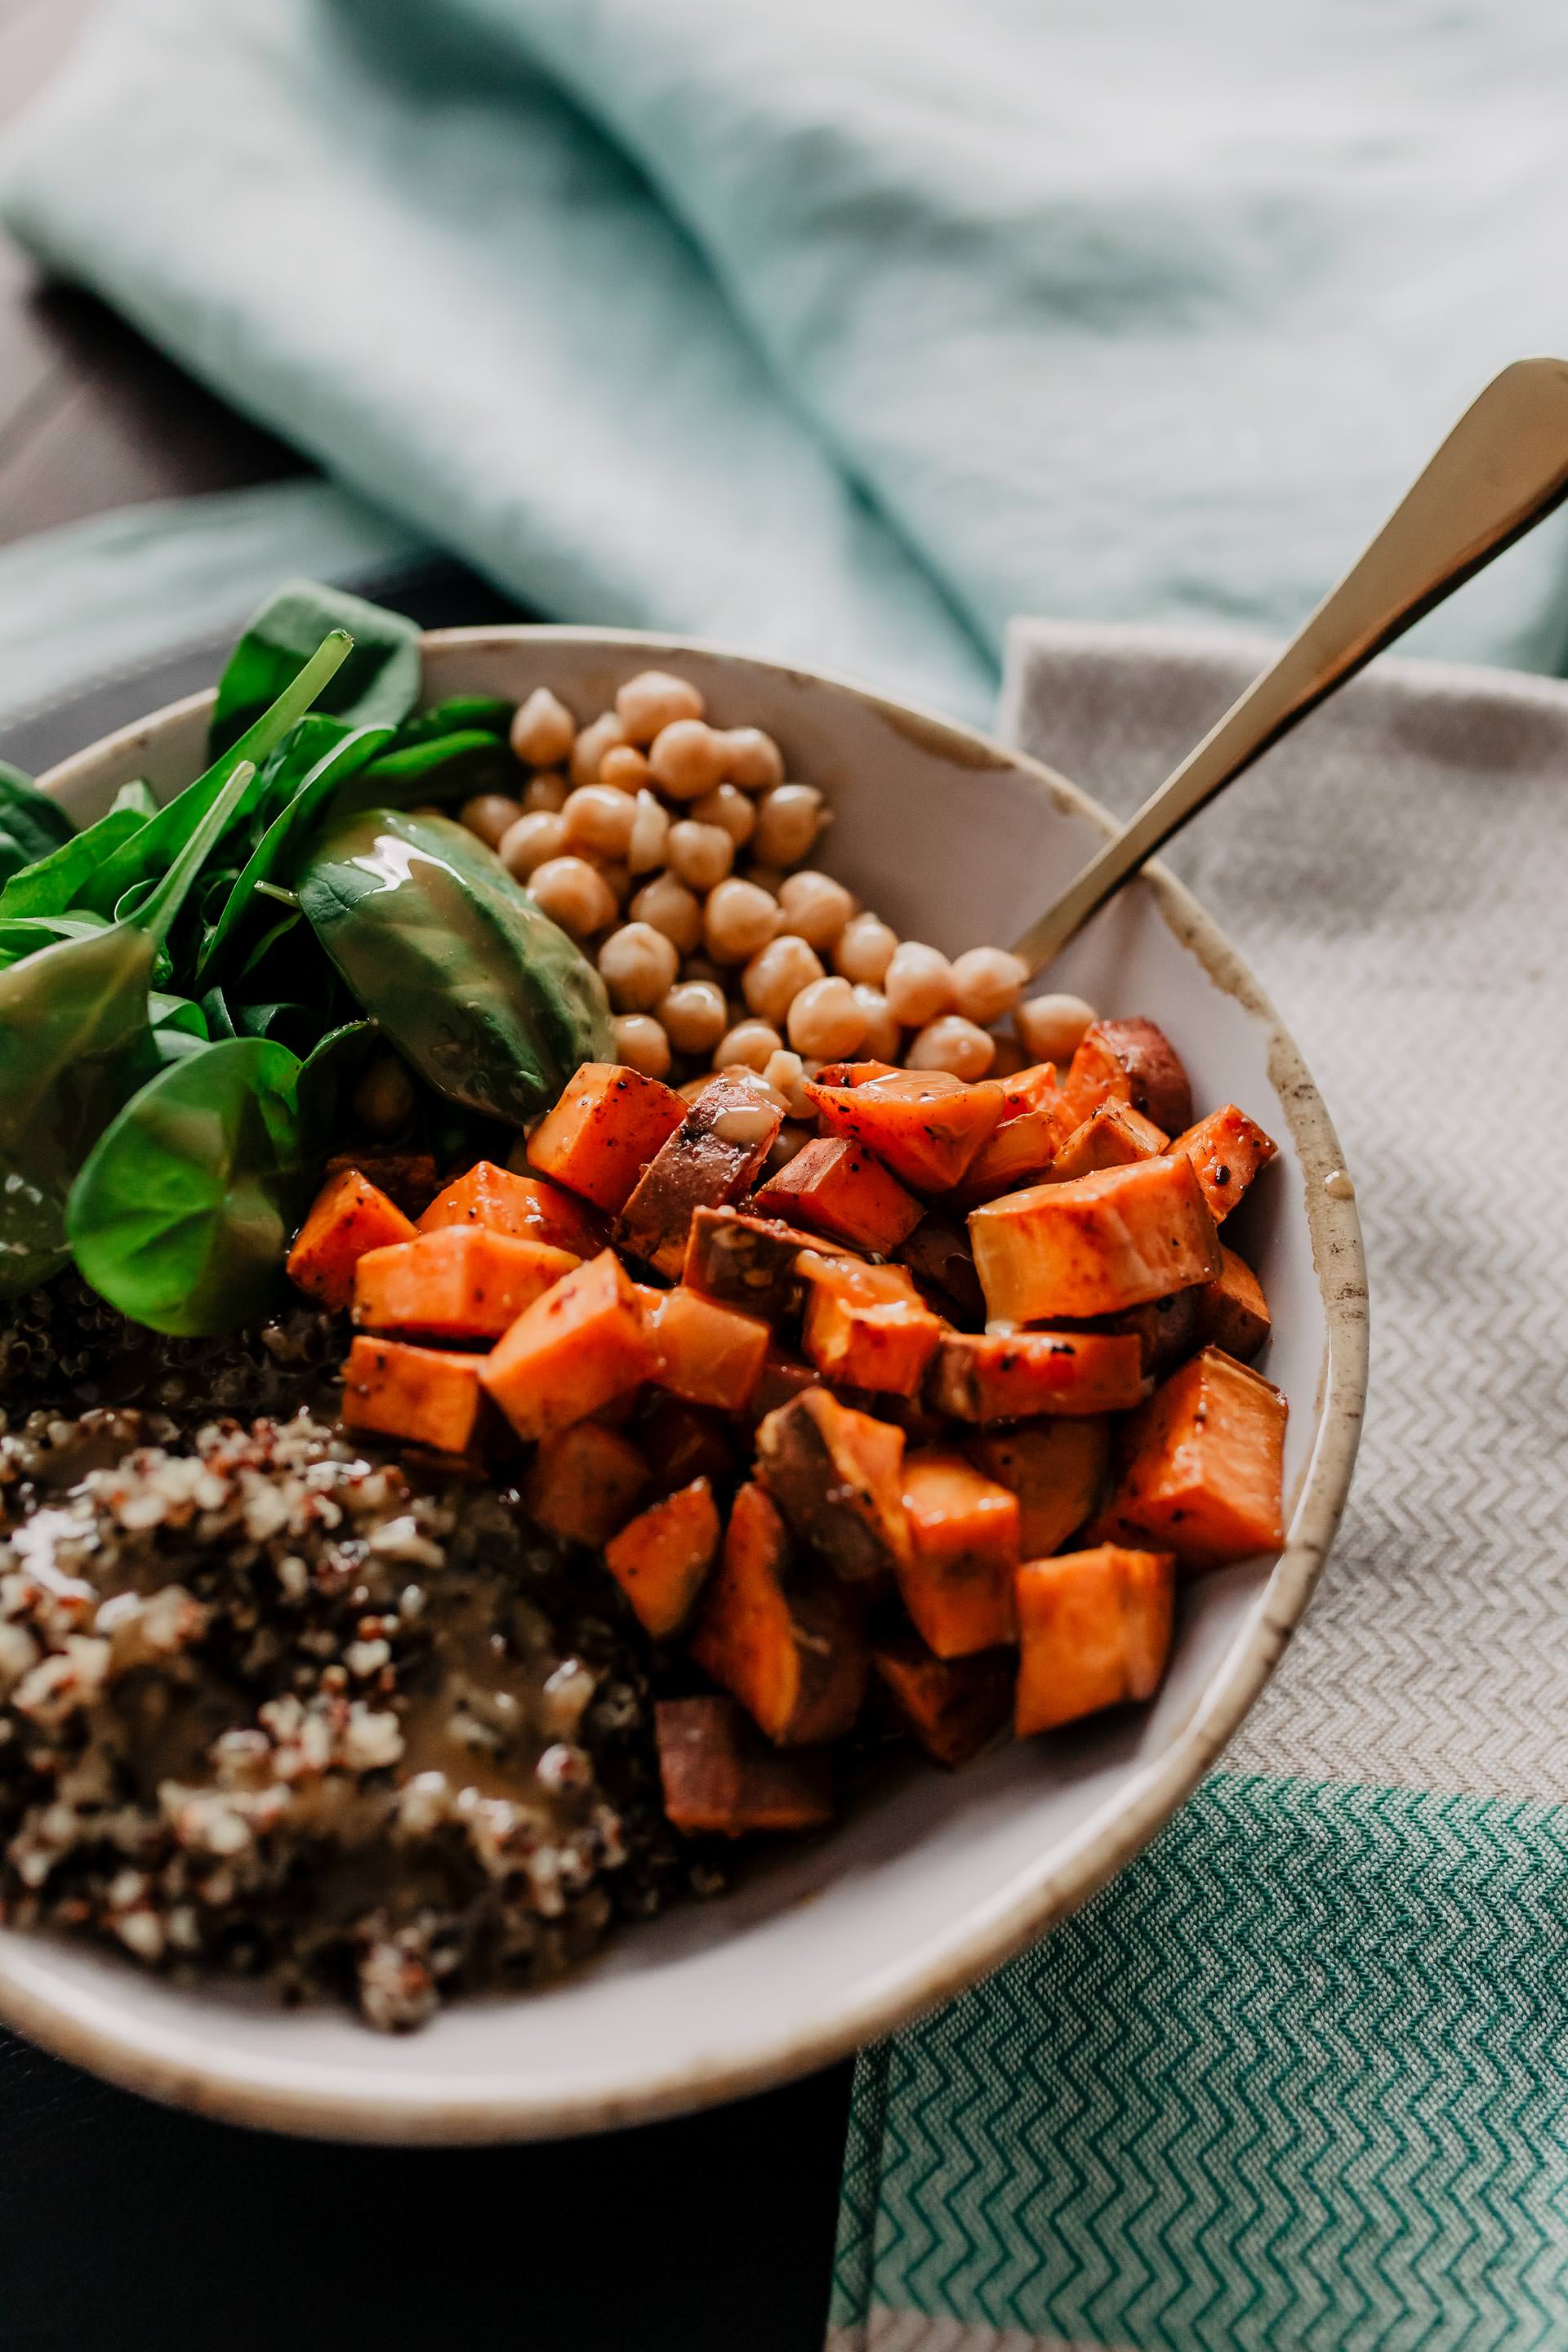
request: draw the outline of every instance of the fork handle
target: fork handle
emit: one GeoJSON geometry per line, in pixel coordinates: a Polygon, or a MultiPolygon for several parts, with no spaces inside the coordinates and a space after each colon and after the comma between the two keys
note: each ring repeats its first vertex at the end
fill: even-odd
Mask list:
{"type": "Polygon", "coordinates": [[[1514,362],[1491,382],[1457,424],[1378,534],[1314,611],[1293,641],[1241,697],[1170,777],[1016,944],[1032,974],[1047,965],[1116,889],[1188,820],[1347,678],[1568,497],[1568,362],[1552,357],[1514,362]]]}

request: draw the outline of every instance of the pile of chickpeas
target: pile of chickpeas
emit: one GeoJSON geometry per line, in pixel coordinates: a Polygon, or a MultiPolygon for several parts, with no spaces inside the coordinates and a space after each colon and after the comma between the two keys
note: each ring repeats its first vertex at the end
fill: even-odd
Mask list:
{"type": "Polygon", "coordinates": [[[689,680],[653,669],[627,680],[610,709],[582,723],[550,688],[538,687],[516,710],[510,741],[529,776],[520,798],[490,793],[468,802],[459,815],[597,964],[610,998],[620,1062],[695,1093],[712,1071],[742,1066],[759,1075],[797,1119],[811,1115],[801,1084],[826,1061],[868,1057],[969,1081],[1070,1055],[1094,1011],[1076,997],[1021,998],[1028,969],[1006,950],[977,946],[952,960],[924,942],[905,940],[809,859],[831,817],[816,787],[788,779],[779,745],[760,728],[710,726],[702,694],[689,680]]]}

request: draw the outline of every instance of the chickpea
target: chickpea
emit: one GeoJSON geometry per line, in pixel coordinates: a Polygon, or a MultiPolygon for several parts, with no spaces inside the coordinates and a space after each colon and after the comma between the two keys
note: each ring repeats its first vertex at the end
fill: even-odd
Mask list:
{"type": "Polygon", "coordinates": [[[577,724],[571,711],[548,688],[539,687],[531,692],[515,712],[510,732],[510,747],[519,759],[533,767],[552,767],[564,761],[572,750],[577,724]]]}
{"type": "Polygon", "coordinates": [[[874,913],[863,913],[853,917],[845,926],[833,950],[836,969],[851,982],[879,988],[899,943],[897,934],[874,913]]]}
{"type": "Polygon", "coordinates": [[[637,794],[633,824],[626,853],[628,868],[634,874],[654,871],[664,866],[670,821],[667,809],[652,792],[643,787],[637,794]]]}
{"type": "Polygon", "coordinates": [[[703,935],[707,953],[720,966],[744,963],[774,936],[780,917],[777,903],[768,893],[752,882],[731,878],[720,883],[710,893],[704,914],[703,935]]]}
{"type": "Polygon", "coordinates": [[[621,722],[614,712],[605,712],[581,730],[571,749],[569,769],[573,784],[580,786],[597,782],[600,761],[609,749],[625,741],[621,722]]]}
{"type": "Polygon", "coordinates": [[[865,1057],[892,1063],[898,1062],[900,1039],[900,1028],[881,992],[863,982],[855,982],[852,991],[867,1019],[867,1034],[860,1050],[865,1057]]]}
{"type": "Polygon", "coordinates": [[[611,1022],[617,1062],[650,1078],[665,1078],[672,1064],[668,1041],[658,1021],[645,1013],[616,1015],[611,1022]]]}
{"type": "Polygon", "coordinates": [[[720,824],[730,835],[738,849],[749,840],[756,824],[756,813],[752,803],[731,783],[724,782],[692,805],[689,814],[700,822],[720,824]]]}
{"type": "Polygon", "coordinates": [[[952,973],[957,1009],[962,1015],[979,1025],[986,1027],[1015,1009],[1029,973],[1023,961],[1005,950],[982,946],[966,951],[952,961],[952,973]]]}
{"type": "Polygon", "coordinates": [[[790,1045],[800,1055],[825,1061],[848,1057],[858,1051],[867,1033],[867,1016],[856,999],[850,983],[839,975],[813,982],[795,998],[786,1019],[790,1045]]]}
{"type": "Polygon", "coordinates": [[[576,788],[567,797],[562,812],[568,845],[576,852],[609,859],[626,857],[636,820],[637,805],[635,800],[609,786],[599,784],[576,788]]]}
{"type": "Polygon", "coordinates": [[[774,740],[756,727],[743,727],[724,731],[725,775],[735,784],[749,792],[765,791],[784,782],[784,761],[774,740]]]}
{"type": "Polygon", "coordinates": [[[662,872],[637,892],[628,909],[635,919],[647,923],[669,939],[682,956],[694,950],[703,934],[703,908],[694,894],[671,873],[662,872]]]}
{"type": "Polygon", "coordinates": [[[710,982],[688,978],[672,986],[655,1009],[674,1047],[681,1053],[709,1056],[724,1034],[730,1019],[723,991],[710,982]]]}
{"type": "Polygon", "coordinates": [[[519,879],[528,879],[542,864],[560,857],[566,846],[565,823],[561,814],[542,811],[520,816],[501,839],[498,853],[510,873],[519,879]]]}
{"type": "Polygon", "coordinates": [[[414,1114],[416,1097],[414,1081],[405,1064],[395,1055],[378,1053],[370,1059],[352,1092],[351,1106],[354,1118],[373,1136],[387,1139],[401,1133],[414,1114]]]}
{"type": "Polygon", "coordinates": [[[780,934],[766,944],[747,962],[742,975],[742,992],[746,1004],[753,1014],[779,1027],[784,1024],[791,1003],[801,990],[825,975],[821,961],[805,940],[794,934],[780,934]]]}
{"type": "Polygon", "coordinates": [[[507,795],[490,793],[479,795],[464,803],[458,813],[460,823],[492,849],[499,849],[501,839],[514,822],[525,813],[521,803],[507,795]]]}
{"type": "Polygon", "coordinates": [[[666,672],[651,670],[636,675],[617,690],[615,706],[629,744],[648,745],[665,727],[681,720],[701,720],[705,714],[705,700],[700,690],[689,681],[666,672]]]}
{"type": "Polygon", "coordinates": [[[793,1051],[782,1050],[771,1056],[762,1074],[766,1083],[785,1100],[792,1116],[798,1119],[810,1120],[816,1117],[816,1107],[804,1088],[805,1066],[801,1056],[793,1051]]]}
{"type": "Polygon", "coordinates": [[[667,844],[667,863],[679,877],[700,894],[706,894],[729,876],[733,862],[734,844],[723,827],[685,817],[671,824],[667,844]]]}
{"type": "Polygon", "coordinates": [[[752,843],[760,859],[784,866],[795,866],[809,853],[824,825],[822,795],[814,786],[785,782],[768,792],[758,804],[758,824],[752,843]]]}
{"type": "Polygon", "coordinates": [[[699,719],[678,719],[659,731],[648,750],[648,766],[653,782],[668,798],[683,802],[698,800],[715,789],[724,778],[723,739],[699,719]]]}
{"type": "Polygon", "coordinates": [[[1069,1062],[1089,1026],[1098,1018],[1095,1009],[1082,998],[1065,993],[1051,993],[1018,1003],[1014,1014],[1014,1028],[1026,1053],[1035,1062],[1050,1060],[1063,1066],[1069,1062]]]}
{"type": "Polygon", "coordinates": [[[530,780],[524,791],[522,803],[525,813],[557,812],[563,806],[568,789],[565,778],[559,772],[548,771],[538,773],[530,780]]]}
{"type": "Polygon", "coordinates": [[[533,895],[546,914],[570,934],[579,940],[605,928],[616,916],[617,903],[606,880],[590,862],[577,856],[564,855],[550,857],[534,868],[529,882],[533,895]]]}
{"type": "Polygon", "coordinates": [[[921,942],[906,941],[899,946],[887,966],[882,989],[893,1014],[903,1025],[919,1027],[952,1010],[954,1003],[952,971],[948,960],[936,950],[921,942]]]}
{"type": "Polygon", "coordinates": [[[616,1013],[652,1013],[672,989],[679,971],[679,954],[673,943],[662,933],[645,922],[632,921],[612,933],[600,948],[597,961],[616,1013]]]}
{"type": "Polygon", "coordinates": [[[713,1051],[713,1066],[716,1070],[740,1065],[762,1074],[773,1055],[783,1049],[784,1041],[777,1031],[760,1020],[742,1021],[728,1031],[713,1051]]]}
{"type": "Polygon", "coordinates": [[[812,947],[825,951],[833,947],[857,909],[853,896],[842,884],[816,870],[802,869],[786,877],[780,887],[779,898],[788,929],[805,938],[812,947]]]}
{"type": "Polygon", "coordinates": [[[599,765],[598,782],[633,795],[648,782],[647,761],[641,751],[628,743],[611,744],[603,756],[599,765]]]}
{"type": "Polygon", "coordinates": [[[986,1032],[959,1014],[946,1014],[929,1023],[911,1042],[904,1057],[909,1068],[946,1072],[966,1083],[984,1078],[991,1067],[996,1043],[986,1032]]]}

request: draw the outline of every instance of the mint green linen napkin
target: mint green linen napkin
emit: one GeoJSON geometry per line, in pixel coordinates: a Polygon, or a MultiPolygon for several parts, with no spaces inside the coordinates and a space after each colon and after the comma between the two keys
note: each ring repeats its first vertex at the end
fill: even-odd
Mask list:
{"type": "MultiPolygon", "coordinates": [[[[713,0],[109,0],[75,61],[12,137],[3,169],[5,216],[46,260],[95,286],[225,394],[318,457],[338,480],[551,615],[687,630],[870,676],[973,716],[985,709],[1010,614],[1295,623],[1491,370],[1524,351],[1568,342],[1558,240],[1562,95],[1568,87],[1568,15],[1543,0],[1285,0],[1261,12],[1246,1],[796,0],[778,8],[713,0]]],[[[1568,643],[1566,524],[1533,537],[1429,625],[1432,647],[1555,670],[1568,643]]]]}

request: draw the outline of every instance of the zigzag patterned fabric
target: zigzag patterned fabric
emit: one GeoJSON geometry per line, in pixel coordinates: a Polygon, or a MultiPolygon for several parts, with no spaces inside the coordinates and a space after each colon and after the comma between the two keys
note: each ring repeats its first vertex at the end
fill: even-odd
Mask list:
{"type": "MultiPolygon", "coordinates": [[[[1568,2347],[1568,1406],[1565,1391],[1568,925],[1563,921],[1568,688],[1545,681],[1395,661],[1345,691],[1197,829],[1173,859],[1247,954],[1305,1049],[1355,1171],[1369,1253],[1373,1340],[1370,1414],[1352,1504],[1305,1627],[1219,1770],[1140,1859],[1039,1947],[926,2023],[864,2054],[858,2071],[829,2337],[832,2352],[1065,2352],[1091,2346],[1192,2352],[1416,2352],[1568,2347]]],[[[1254,672],[1263,648],[1159,633],[1019,625],[1005,707],[1014,736],[1122,810],[1138,802],[1254,672]]]]}

